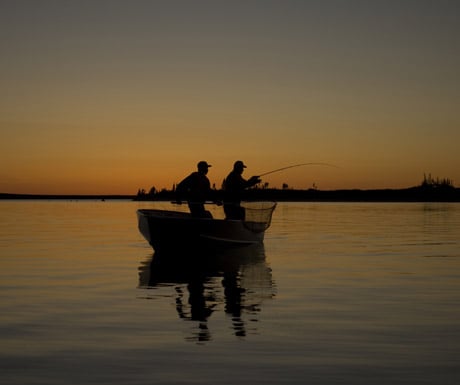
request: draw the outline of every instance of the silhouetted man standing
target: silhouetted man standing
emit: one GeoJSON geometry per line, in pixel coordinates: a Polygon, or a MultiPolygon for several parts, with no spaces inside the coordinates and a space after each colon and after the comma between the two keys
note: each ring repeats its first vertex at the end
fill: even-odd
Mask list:
{"type": "Polygon", "coordinates": [[[212,193],[209,180],[207,176],[208,170],[211,166],[205,161],[200,161],[197,165],[198,171],[193,172],[179,183],[176,188],[177,200],[179,204],[184,196],[187,199],[189,208],[192,216],[203,218],[212,218],[211,213],[204,208],[205,201],[211,197],[212,193]]]}
{"type": "Polygon", "coordinates": [[[243,162],[239,160],[234,163],[233,170],[228,175],[224,182],[223,188],[224,192],[224,211],[227,219],[245,219],[245,211],[241,205],[242,194],[245,189],[255,185],[260,182],[259,176],[252,176],[249,180],[245,180],[242,176],[245,166],[243,162]]]}

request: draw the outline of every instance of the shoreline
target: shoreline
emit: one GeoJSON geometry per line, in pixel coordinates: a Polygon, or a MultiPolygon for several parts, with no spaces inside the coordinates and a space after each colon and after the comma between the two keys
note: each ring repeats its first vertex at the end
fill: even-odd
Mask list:
{"type": "MultiPolygon", "coordinates": [[[[403,189],[387,189],[365,190],[354,189],[344,190],[319,190],[311,189],[307,190],[283,189],[253,189],[245,191],[243,196],[243,200],[270,200],[280,202],[460,202],[460,188],[433,188],[414,187],[403,189]]],[[[79,194],[62,194],[26,194],[0,193],[0,200],[101,200],[99,201],[112,200],[153,201],[171,201],[175,200],[175,193],[172,191],[163,191],[152,195],[145,195],[93,194],[89,195],[79,194]]],[[[218,197],[221,191],[216,191],[218,197]]]]}

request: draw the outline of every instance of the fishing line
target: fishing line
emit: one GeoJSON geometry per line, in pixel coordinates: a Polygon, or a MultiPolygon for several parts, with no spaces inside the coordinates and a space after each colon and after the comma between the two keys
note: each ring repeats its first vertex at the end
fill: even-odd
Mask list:
{"type": "Polygon", "coordinates": [[[273,170],[269,171],[259,175],[260,177],[274,173],[282,171],[288,169],[303,166],[314,166],[312,165],[325,166],[339,168],[338,166],[331,164],[327,163],[315,162],[311,162],[309,163],[304,163],[292,165],[273,170]]]}

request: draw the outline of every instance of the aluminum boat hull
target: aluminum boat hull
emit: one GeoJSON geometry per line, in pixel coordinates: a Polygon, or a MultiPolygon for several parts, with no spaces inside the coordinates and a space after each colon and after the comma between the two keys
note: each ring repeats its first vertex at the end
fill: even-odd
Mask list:
{"type": "Polygon", "coordinates": [[[140,232],[148,242],[155,250],[178,249],[185,249],[198,246],[238,246],[264,243],[264,228],[258,229],[256,224],[247,222],[240,220],[233,220],[206,218],[197,218],[193,217],[188,213],[164,210],[150,209],[137,209],[138,227],[140,232]]]}

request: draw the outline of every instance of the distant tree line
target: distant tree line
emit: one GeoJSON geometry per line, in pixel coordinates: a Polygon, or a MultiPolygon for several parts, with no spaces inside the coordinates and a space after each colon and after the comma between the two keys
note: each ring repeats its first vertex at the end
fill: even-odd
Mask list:
{"type": "MultiPolygon", "coordinates": [[[[460,189],[456,189],[452,179],[448,178],[435,178],[428,174],[424,174],[423,181],[417,186],[403,189],[361,190],[356,189],[327,191],[328,190],[319,190],[315,183],[310,189],[297,189],[290,187],[287,183],[283,183],[281,188],[270,188],[268,183],[263,183],[245,191],[243,198],[251,200],[257,199],[288,200],[356,200],[360,201],[365,200],[371,200],[382,201],[389,200],[396,201],[400,199],[404,201],[409,201],[413,200],[420,201],[447,200],[458,201],[460,198],[460,189]]],[[[174,183],[171,189],[162,188],[161,191],[152,186],[148,191],[139,187],[135,200],[155,201],[176,200],[175,194],[176,186],[174,183]]],[[[219,195],[219,191],[214,184],[212,187],[219,195]]]]}
{"type": "Polygon", "coordinates": [[[153,186],[150,188],[148,192],[144,189],[143,188],[139,188],[136,196],[136,200],[154,200],[171,199],[171,196],[173,196],[175,192],[175,186],[174,184],[171,190],[164,188],[160,190],[158,190],[153,186]]]}
{"type": "MultiPolygon", "coordinates": [[[[161,200],[164,198],[169,198],[173,196],[175,192],[176,186],[174,183],[171,190],[163,188],[159,191],[156,187],[152,186],[148,191],[143,188],[139,188],[136,196],[136,200],[161,200]]],[[[254,186],[250,189],[255,190],[269,190],[269,182],[262,183],[264,184],[254,186]]],[[[289,188],[288,184],[284,183],[282,185],[282,189],[285,190],[289,188]]],[[[211,189],[218,191],[215,184],[213,184],[211,189]]]]}

